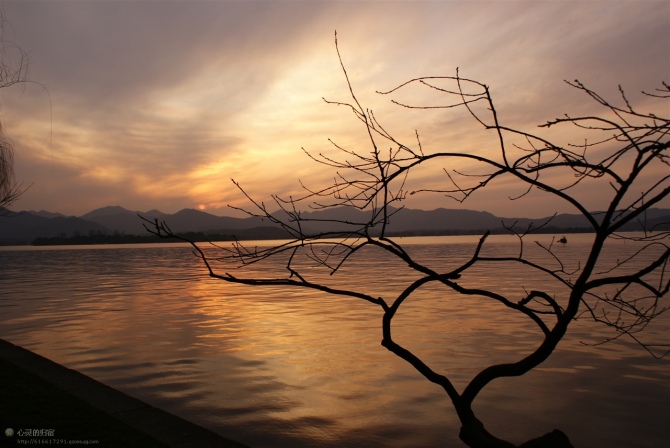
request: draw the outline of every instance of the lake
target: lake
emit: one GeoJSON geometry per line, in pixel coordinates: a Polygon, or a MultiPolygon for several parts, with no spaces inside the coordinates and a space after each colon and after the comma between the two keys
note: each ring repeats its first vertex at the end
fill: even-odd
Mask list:
{"type": "MultiPolygon", "coordinates": [[[[458,421],[445,393],[381,346],[381,308],[368,302],[304,290],[236,285],[211,279],[190,248],[182,244],[0,248],[0,337],[85,374],[147,402],[252,447],[460,447],[458,421]]],[[[475,401],[475,412],[494,435],[518,443],[560,427],[577,447],[660,447],[668,443],[670,414],[670,360],[657,360],[627,339],[599,346],[585,345],[614,334],[586,319],[575,322],[569,334],[548,361],[524,377],[494,381],[475,401]]],[[[491,363],[518,359],[539,341],[537,328],[482,299],[451,297],[444,288],[422,288],[404,304],[394,322],[394,338],[449,377],[461,391],[470,376],[491,363]]],[[[336,286],[357,285],[374,294],[388,296],[409,279],[402,264],[391,262],[372,252],[335,275],[322,277],[336,286]]],[[[446,268],[471,255],[477,237],[399,238],[418,259],[446,268]]],[[[482,268],[461,280],[475,285],[491,286],[520,299],[524,287],[547,279],[533,278],[515,268],[482,268]]],[[[575,265],[592,235],[568,235],[569,243],[554,249],[566,265],[575,265]]],[[[519,253],[515,238],[495,235],[486,247],[492,253],[519,253]]],[[[670,320],[665,316],[650,328],[647,336],[653,340],[670,335],[670,320]]],[[[635,250],[634,243],[617,241],[605,255],[611,261],[635,250]]],[[[525,244],[529,256],[544,256],[535,244],[525,244]]],[[[283,271],[279,262],[256,272],[283,271]]],[[[548,245],[551,235],[540,235],[533,238],[548,245]]]]}

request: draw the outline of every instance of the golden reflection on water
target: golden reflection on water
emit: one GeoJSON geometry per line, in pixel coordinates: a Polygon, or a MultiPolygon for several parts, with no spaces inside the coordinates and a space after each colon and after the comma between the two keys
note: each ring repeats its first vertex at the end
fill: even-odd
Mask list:
{"type": "MultiPolygon", "coordinates": [[[[443,392],[381,346],[381,309],[371,303],[304,290],[291,290],[275,287],[253,288],[211,280],[187,247],[176,245],[0,251],[3,288],[0,336],[95,378],[254,447],[347,446],[458,446],[456,418],[443,392]]],[[[646,447],[665,439],[661,424],[666,420],[670,375],[667,361],[656,362],[625,341],[600,347],[581,346],[580,340],[596,341],[605,333],[580,320],[554,357],[524,378],[498,380],[477,399],[476,409],[494,434],[519,442],[559,427],[568,433],[576,446],[622,446],[642,440],[646,447]]],[[[536,325],[478,297],[459,298],[431,284],[409,298],[394,321],[394,338],[430,363],[435,370],[449,374],[460,389],[480,369],[492,363],[513,360],[529,352],[540,339],[536,325]]],[[[402,265],[375,257],[357,261],[333,277],[321,277],[333,286],[363,285],[375,294],[391,298],[409,280],[402,265]]],[[[454,237],[444,240],[406,240],[419,243],[409,247],[418,257],[448,269],[472,254],[474,237],[454,237]]],[[[546,279],[528,276],[519,270],[502,272],[484,267],[461,279],[462,283],[495,288],[498,292],[520,298],[525,294],[518,281],[520,274],[526,287],[546,285],[546,279]]],[[[589,235],[571,236],[569,247],[556,247],[565,263],[576,265],[580,245],[589,235]]],[[[518,246],[513,238],[491,237],[491,251],[516,253],[518,246]]],[[[667,319],[651,330],[661,336],[670,328],[667,319]]],[[[530,256],[542,256],[542,251],[532,244],[524,248],[530,256]]],[[[280,262],[272,268],[282,274],[284,267],[280,262]]],[[[620,256],[623,247],[616,247],[612,256],[620,256]]],[[[566,292],[554,289],[557,298],[566,292]]]]}

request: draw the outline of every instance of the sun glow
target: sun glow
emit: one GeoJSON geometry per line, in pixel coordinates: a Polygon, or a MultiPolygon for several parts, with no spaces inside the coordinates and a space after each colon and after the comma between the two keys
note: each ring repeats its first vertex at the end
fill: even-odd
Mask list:
{"type": "MultiPolygon", "coordinates": [[[[16,178],[35,185],[16,203],[19,209],[50,209],[77,214],[87,212],[91,202],[101,207],[110,195],[151,210],[159,202],[173,211],[202,204],[210,210],[245,201],[243,196],[230,182],[231,177],[262,201],[274,194],[284,197],[300,194],[299,180],[313,188],[331,181],[335,173],[309,159],[301,150],[347,159],[329,140],[347,150],[370,154],[370,141],[364,126],[344,103],[359,102],[401,143],[416,148],[418,132],[423,152],[454,151],[480,154],[498,147],[465,110],[409,110],[392,104],[392,99],[409,104],[444,104],[439,92],[418,84],[387,95],[378,95],[417,76],[451,76],[459,66],[461,75],[490,85],[503,124],[527,130],[564,113],[592,114],[592,104],[562,84],[562,80],[577,77],[610,99],[618,97],[617,85],[622,84],[634,105],[657,102],[633,92],[654,89],[667,71],[667,60],[650,56],[668,53],[667,6],[662,2],[606,7],[595,1],[566,6],[556,2],[500,4],[491,1],[488,8],[451,2],[368,4],[311,1],[309,8],[295,2],[273,2],[273,13],[257,15],[255,2],[205,2],[196,9],[176,1],[172,12],[158,6],[166,20],[154,21],[154,5],[130,6],[122,2],[90,2],[85,23],[66,15],[55,21],[52,16],[61,10],[50,2],[8,2],[4,5],[18,45],[32,54],[36,83],[3,89],[1,125],[16,146],[16,178]],[[128,28],[119,40],[109,41],[109,9],[145,22],[148,27],[128,28]],[[334,29],[344,65],[357,101],[353,101],[334,44],[334,29]],[[174,41],[173,17],[190,39],[174,41]],[[642,20],[649,22],[644,29],[629,28],[627,24],[642,20]],[[241,25],[238,18],[254,16],[254,23],[241,25]],[[77,191],[79,205],[72,202],[72,191],[77,191]],[[599,16],[597,27],[589,18],[599,16]]],[[[442,185],[443,177],[415,170],[413,187],[442,185]]],[[[469,208],[509,213],[507,205],[470,203],[469,208]]],[[[442,196],[434,195],[421,208],[445,207],[442,196]]],[[[385,152],[393,145],[379,137],[376,141],[385,152]]]]}

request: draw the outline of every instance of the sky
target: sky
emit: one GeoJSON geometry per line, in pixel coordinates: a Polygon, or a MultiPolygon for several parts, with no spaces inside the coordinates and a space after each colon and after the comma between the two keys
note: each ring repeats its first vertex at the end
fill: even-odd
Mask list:
{"type": "MultiPolygon", "coordinates": [[[[335,47],[334,33],[356,97],[400,140],[415,145],[418,132],[424,152],[455,150],[486,155],[499,151],[493,139],[462,110],[409,110],[392,104],[393,98],[418,104],[447,101],[433,92],[403,90],[396,95],[378,95],[418,76],[464,76],[489,85],[502,123],[540,133],[538,125],[567,113],[598,113],[597,106],[563,82],[577,78],[607,98],[617,100],[618,84],[644,109],[650,100],[638,92],[653,90],[670,79],[670,1],[361,1],[47,0],[5,0],[0,3],[5,13],[4,46],[18,45],[29,57],[29,82],[0,89],[0,123],[15,147],[15,175],[29,189],[10,207],[15,210],[44,210],[78,216],[105,205],[118,205],[137,212],[157,209],[169,214],[191,207],[220,215],[237,215],[226,205],[245,206],[246,199],[230,180],[235,178],[255,200],[271,203],[271,195],[300,195],[301,182],[311,188],[327,185],[337,175],[334,169],[316,163],[302,152],[334,154],[329,138],[343,147],[370,152],[363,127],[347,109],[323,101],[351,101],[335,47]]],[[[577,212],[566,203],[549,201],[540,191],[511,202],[523,189],[504,179],[462,204],[435,193],[409,196],[406,207],[429,209],[441,207],[485,210],[501,216],[545,217],[555,212],[577,212]]],[[[446,181],[443,164],[413,173],[407,188],[438,187],[446,181]]],[[[591,209],[599,209],[609,190],[583,190],[583,202],[591,209]]]]}

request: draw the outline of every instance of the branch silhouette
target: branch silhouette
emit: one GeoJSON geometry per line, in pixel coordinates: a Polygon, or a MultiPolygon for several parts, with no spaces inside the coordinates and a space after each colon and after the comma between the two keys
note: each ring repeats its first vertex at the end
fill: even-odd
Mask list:
{"type": "MultiPolygon", "coordinates": [[[[643,236],[619,233],[630,222],[646,223],[646,212],[666,199],[670,191],[669,154],[670,119],[636,109],[620,88],[620,104],[609,101],[577,80],[566,83],[601,108],[600,116],[563,116],[539,125],[539,132],[555,127],[576,128],[594,135],[592,141],[559,146],[540,134],[506,126],[501,122],[488,85],[461,76],[417,77],[379,94],[390,97],[412,86],[427,89],[444,105],[413,104],[392,100],[398,107],[423,110],[438,109],[461,110],[481,126],[483,132],[494,132],[498,151],[493,156],[453,151],[426,151],[416,131],[416,141],[406,145],[393,136],[358,99],[340,53],[336,35],[335,46],[350,97],[347,101],[323,101],[336,106],[344,106],[366,132],[368,150],[351,150],[332,142],[336,155],[303,151],[315,162],[334,170],[332,182],[316,189],[302,184],[304,193],[297,197],[272,196],[273,209],[253,198],[234,180],[234,184],[249,201],[250,207],[242,210],[249,216],[260,217],[283,228],[292,238],[266,247],[248,247],[240,240],[229,246],[212,245],[205,248],[173,233],[166,222],[145,219],[145,228],[155,235],[188,241],[211,275],[218,280],[255,286],[280,286],[311,289],[365,301],[380,307],[382,315],[382,345],[446,392],[461,422],[460,437],[470,447],[509,447],[516,446],[489,433],[473,411],[473,401],[486,386],[499,378],[523,376],[544,362],[553,353],[575,319],[589,319],[614,331],[603,343],[625,336],[632,339],[657,358],[668,354],[667,345],[645,342],[638,334],[669,307],[664,300],[669,290],[668,263],[670,256],[668,222],[662,228],[646,226],[643,236]],[[534,244],[545,257],[538,260],[528,255],[525,244],[547,222],[521,230],[510,224],[506,229],[518,238],[518,255],[483,255],[489,233],[482,235],[466,261],[433,268],[412,257],[401,243],[388,236],[388,225],[410,194],[439,193],[462,202],[500,177],[512,178],[524,191],[510,200],[519,200],[535,189],[577,210],[588,222],[593,234],[590,248],[574,269],[552,245],[534,244]],[[537,329],[537,343],[530,353],[508,362],[488,366],[473,376],[460,393],[447,373],[438,372],[392,337],[394,319],[413,293],[431,283],[458,297],[475,296],[501,305],[505,312],[525,318],[537,329]],[[327,279],[315,277],[310,267],[323,268],[333,277],[354,257],[363,256],[370,247],[388,259],[398,261],[416,275],[396,296],[381,298],[366,292],[366,285],[329,286],[327,279]],[[519,266],[551,280],[553,289],[529,289],[523,297],[513,297],[492,287],[472,287],[462,281],[480,267],[519,266]],[[407,181],[418,167],[438,163],[451,167],[462,160],[475,165],[476,170],[446,170],[441,184],[407,191],[407,181]],[[602,211],[594,213],[573,192],[585,180],[607,184],[611,193],[602,211]],[[603,266],[603,251],[609,242],[624,239],[637,243],[641,248],[612,266],[603,266]],[[270,259],[285,259],[285,277],[244,276],[244,267],[270,259]],[[365,212],[366,219],[314,218],[304,210],[334,210],[343,207],[365,212]],[[562,186],[552,174],[568,172],[574,180],[562,186]],[[509,142],[520,138],[526,145],[509,142]]],[[[524,447],[571,446],[566,434],[556,431],[520,445],[524,447]]],[[[665,103],[670,97],[670,86],[666,82],[646,98],[665,103]]],[[[525,288],[523,276],[518,283],[525,288]]]]}
{"type": "MultiPolygon", "coordinates": [[[[5,39],[4,32],[6,21],[4,11],[0,6],[0,89],[27,82],[28,76],[28,56],[18,45],[5,39]]],[[[14,147],[12,143],[4,134],[2,126],[0,123],[0,213],[20,197],[25,190],[21,183],[17,183],[14,174],[14,147]]]]}

